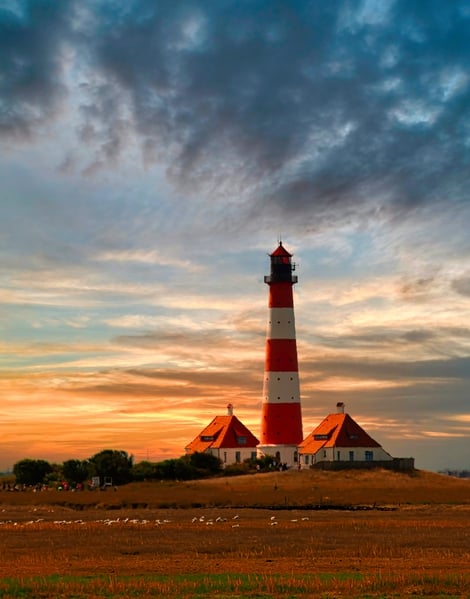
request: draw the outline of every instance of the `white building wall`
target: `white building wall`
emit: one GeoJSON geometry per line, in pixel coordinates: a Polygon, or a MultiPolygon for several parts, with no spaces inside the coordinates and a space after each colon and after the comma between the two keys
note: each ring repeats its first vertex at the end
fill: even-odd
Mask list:
{"type": "Polygon", "coordinates": [[[393,457],[381,447],[332,447],[320,449],[316,454],[301,454],[300,459],[301,469],[308,468],[313,464],[321,462],[327,462],[340,461],[345,462],[352,461],[356,462],[371,461],[392,461],[393,457]]]}
{"type": "Polygon", "coordinates": [[[281,464],[285,464],[289,468],[299,468],[298,459],[298,447],[294,445],[258,445],[257,448],[259,458],[266,456],[271,456],[281,464]]]}
{"type": "Polygon", "coordinates": [[[250,459],[254,456],[256,459],[256,448],[252,447],[240,447],[236,448],[210,448],[209,451],[211,454],[219,458],[222,462],[223,466],[229,465],[237,463],[243,463],[246,459],[250,459]]]}

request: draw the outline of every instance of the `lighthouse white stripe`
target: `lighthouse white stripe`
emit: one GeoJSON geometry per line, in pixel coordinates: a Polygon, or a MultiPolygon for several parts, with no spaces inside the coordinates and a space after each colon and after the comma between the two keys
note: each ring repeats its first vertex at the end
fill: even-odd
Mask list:
{"type": "Polygon", "coordinates": [[[276,403],[296,403],[300,402],[300,389],[298,372],[264,372],[263,398],[263,402],[276,403]]]}
{"type": "Polygon", "coordinates": [[[271,339],[295,339],[295,325],[294,312],[293,308],[271,308],[268,317],[267,336],[271,339]]]}

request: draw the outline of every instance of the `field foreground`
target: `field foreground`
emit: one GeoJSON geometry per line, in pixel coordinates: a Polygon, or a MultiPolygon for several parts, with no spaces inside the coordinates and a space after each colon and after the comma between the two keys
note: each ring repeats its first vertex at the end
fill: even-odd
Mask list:
{"type": "MultiPolygon", "coordinates": [[[[0,597],[211,597],[400,597],[470,597],[470,515],[469,484],[463,486],[461,501],[435,503],[429,477],[422,475],[428,487],[428,503],[406,501],[384,505],[360,503],[363,509],[317,509],[333,505],[318,504],[309,509],[293,505],[297,501],[290,485],[288,505],[255,508],[242,505],[219,506],[214,489],[212,505],[167,509],[148,507],[153,501],[144,484],[134,508],[122,507],[124,489],[102,493],[99,505],[88,503],[88,509],[73,508],[56,502],[58,493],[46,494],[51,500],[36,503],[37,493],[30,503],[23,503],[25,494],[0,493],[0,597]]],[[[276,481],[277,491],[287,492],[289,479],[282,475],[258,479],[260,486],[276,481]]],[[[390,484],[385,474],[369,482],[371,487],[390,484]]],[[[344,485],[337,473],[328,473],[328,484],[344,485]]],[[[356,481],[365,493],[365,477],[356,472],[356,481]]],[[[447,477],[430,478],[445,486],[447,477]]],[[[256,477],[243,477],[250,480],[255,495],[256,477]]],[[[230,486],[242,485],[238,480],[230,479],[230,486]]],[[[87,502],[94,493],[82,493],[87,502]]],[[[179,491],[186,497],[187,490],[183,485],[179,491]]],[[[301,496],[298,504],[306,504],[301,496]]],[[[176,484],[173,497],[177,500],[176,484]]]]}

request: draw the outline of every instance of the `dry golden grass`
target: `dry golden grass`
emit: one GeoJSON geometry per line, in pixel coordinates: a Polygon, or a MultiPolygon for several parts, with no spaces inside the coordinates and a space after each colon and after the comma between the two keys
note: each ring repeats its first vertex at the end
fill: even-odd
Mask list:
{"type": "Polygon", "coordinates": [[[469,597],[470,579],[470,482],[424,472],[411,476],[388,472],[287,472],[186,483],[154,483],[124,486],[117,491],[72,493],[0,493],[0,597],[38,596],[45,597],[210,597],[399,597],[408,595],[432,597],[469,597]],[[326,509],[305,509],[299,506],[353,504],[386,509],[350,510],[326,509]]]}
{"type": "Polygon", "coordinates": [[[248,507],[261,506],[354,505],[361,505],[448,504],[470,504],[470,480],[455,478],[425,471],[415,471],[411,475],[383,470],[369,470],[330,472],[306,470],[292,471],[231,477],[185,482],[163,482],[133,483],[114,490],[75,493],[53,491],[36,493],[28,492],[13,493],[7,492],[0,493],[0,503],[20,505],[39,505],[43,503],[70,506],[76,509],[92,507],[147,507],[152,508],[169,507],[240,506],[248,507]]]}

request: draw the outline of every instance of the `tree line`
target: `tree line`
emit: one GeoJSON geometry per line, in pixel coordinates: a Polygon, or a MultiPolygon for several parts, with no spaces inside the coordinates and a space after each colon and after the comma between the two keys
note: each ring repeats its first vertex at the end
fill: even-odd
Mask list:
{"type": "Polygon", "coordinates": [[[60,464],[53,463],[40,459],[23,459],[14,464],[13,473],[17,484],[29,486],[62,484],[65,482],[71,488],[80,488],[90,482],[95,477],[99,477],[101,486],[107,480],[113,485],[123,485],[133,481],[156,480],[192,480],[220,475],[241,474],[258,469],[263,469],[266,465],[263,460],[249,460],[245,463],[231,466],[224,468],[220,459],[208,453],[195,453],[159,462],[143,461],[134,464],[133,456],[122,450],[105,449],[85,460],[69,459],[60,464]]]}

